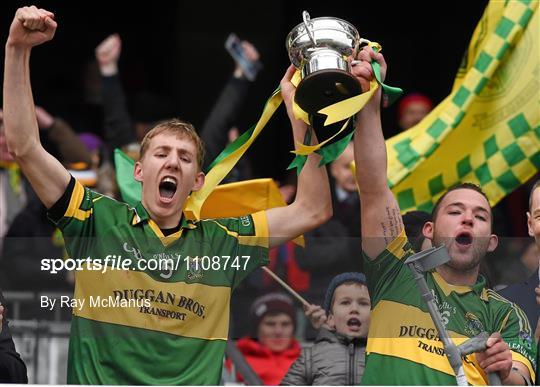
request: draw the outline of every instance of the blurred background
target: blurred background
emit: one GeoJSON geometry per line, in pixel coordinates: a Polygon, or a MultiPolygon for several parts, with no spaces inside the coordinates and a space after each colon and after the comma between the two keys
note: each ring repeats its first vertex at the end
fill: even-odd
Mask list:
{"type": "MultiPolygon", "coordinates": [[[[285,45],[285,37],[302,19],[302,10],[309,10],[311,17],[332,16],[347,20],[356,26],[361,36],[380,43],[389,66],[387,84],[400,87],[406,92],[423,92],[437,104],[450,92],[455,75],[472,33],[488,2],[484,0],[467,2],[446,2],[442,5],[428,2],[393,2],[387,5],[380,2],[316,2],[275,0],[267,2],[236,1],[217,4],[201,1],[152,1],[135,5],[113,1],[69,2],[39,1],[36,5],[54,12],[59,26],[53,41],[33,51],[31,67],[35,102],[55,115],[65,118],[78,131],[91,131],[101,134],[101,123],[87,103],[93,87],[100,82],[94,57],[94,48],[111,33],[119,32],[123,44],[120,62],[120,74],[134,117],[139,113],[136,105],[148,95],[158,95],[163,113],[186,119],[199,128],[234,68],[234,62],[223,46],[228,34],[234,32],[242,39],[250,41],[259,51],[263,68],[254,84],[239,118],[239,128],[241,132],[257,121],[266,100],[277,86],[289,63],[285,45]]],[[[292,158],[288,152],[292,147],[289,128],[284,112],[280,110],[247,155],[253,161],[255,174],[261,176],[280,176],[292,158]]],[[[0,5],[1,37],[5,41],[14,11],[27,3],[16,1],[5,1],[0,5]]],[[[383,127],[387,138],[397,133],[396,107],[392,106],[383,112],[383,127]]]]}

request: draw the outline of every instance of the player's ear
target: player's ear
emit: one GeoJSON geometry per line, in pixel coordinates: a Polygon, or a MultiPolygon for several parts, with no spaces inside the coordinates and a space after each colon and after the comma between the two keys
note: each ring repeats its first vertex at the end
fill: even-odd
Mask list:
{"type": "Polygon", "coordinates": [[[134,169],[134,173],[133,175],[135,180],[139,182],[142,182],[143,180],[143,175],[142,166],[139,160],[135,164],[134,169]]]}
{"type": "Polygon", "coordinates": [[[497,235],[493,234],[491,234],[490,237],[487,251],[490,252],[494,251],[498,245],[498,239],[497,235]]]}
{"type": "Polygon", "coordinates": [[[428,239],[431,240],[433,240],[433,234],[434,226],[433,222],[429,221],[425,223],[422,229],[423,236],[428,239]]]}
{"type": "Polygon", "coordinates": [[[205,180],[205,174],[202,172],[198,172],[196,177],[195,180],[194,187],[193,185],[192,191],[197,191],[201,189],[204,184],[205,180]]]}

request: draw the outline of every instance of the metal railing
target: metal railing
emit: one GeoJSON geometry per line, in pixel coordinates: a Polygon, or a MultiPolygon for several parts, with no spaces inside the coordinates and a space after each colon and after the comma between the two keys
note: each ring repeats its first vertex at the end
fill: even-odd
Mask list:
{"type": "Polygon", "coordinates": [[[4,296],[10,330],[17,350],[26,364],[29,383],[40,384],[65,384],[67,372],[67,356],[69,340],[71,309],[56,307],[51,310],[40,307],[41,296],[59,300],[63,297],[72,297],[72,293],[58,292],[34,292],[4,291],[4,296]]]}

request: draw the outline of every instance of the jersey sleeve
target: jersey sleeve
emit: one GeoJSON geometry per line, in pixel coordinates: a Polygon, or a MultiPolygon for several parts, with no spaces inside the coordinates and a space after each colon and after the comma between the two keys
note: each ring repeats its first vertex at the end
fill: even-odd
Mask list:
{"type": "Polygon", "coordinates": [[[53,222],[62,232],[66,245],[67,252],[71,258],[84,258],[86,249],[95,237],[94,226],[94,200],[101,195],[94,192],[85,187],[79,182],[72,177],[64,194],[48,211],[48,216],[53,222]]]}
{"type": "Polygon", "coordinates": [[[403,229],[399,236],[394,239],[381,254],[371,261],[363,250],[362,253],[364,264],[364,271],[366,275],[369,293],[371,298],[372,305],[374,306],[382,296],[392,291],[393,287],[400,282],[400,278],[410,274],[407,266],[402,263],[414,253],[403,229]]]}
{"type": "Polygon", "coordinates": [[[512,303],[510,309],[499,324],[502,337],[509,347],[512,352],[512,360],[517,361],[525,365],[528,369],[531,376],[533,386],[536,377],[535,372],[536,368],[537,346],[529,322],[525,314],[520,307],[512,303]]]}
{"type": "Polygon", "coordinates": [[[237,264],[229,264],[228,269],[231,273],[232,284],[233,288],[235,287],[254,270],[267,264],[269,260],[268,255],[269,240],[268,235],[268,224],[265,210],[256,213],[236,218],[229,218],[216,220],[219,226],[227,235],[223,239],[220,235],[220,241],[215,241],[215,243],[221,246],[217,254],[221,256],[231,256],[231,263],[237,264]],[[237,261],[234,260],[238,257],[237,261]]]}

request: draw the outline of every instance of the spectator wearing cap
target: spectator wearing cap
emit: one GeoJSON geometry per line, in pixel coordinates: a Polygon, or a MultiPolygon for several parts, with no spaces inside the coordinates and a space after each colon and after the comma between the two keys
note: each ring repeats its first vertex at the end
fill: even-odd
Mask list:
{"type": "MultiPolygon", "coordinates": [[[[296,322],[293,301],[287,295],[280,293],[269,293],[256,299],[251,307],[252,337],[244,337],[237,342],[237,347],[244,356],[246,360],[265,385],[278,385],[293,362],[298,358],[301,349],[299,344],[294,337],[296,322]]],[[[242,380],[240,374],[238,380],[242,380]]]]}
{"type": "MultiPolygon", "coordinates": [[[[282,381],[281,385],[360,385],[365,366],[365,353],[366,339],[369,327],[371,303],[366,284],[366,278],[363,273],[353,272],[339,274],[334,277],[328,286],[323,306],[325,314],[320,320],[325,322],[327,328],[321,328],[313,346],[304,348],[300,356],[291,367],[282,381]]],[[[321,306],[311,305],[305,312],[312,321],[313,311],[322,312],[321,306]]]]}
{"type": "Polygon", "coordinates": [[[404,131],[418,124],[433,108],[433,103],[430,98],[423,94],[419,93],[411,93],[401,99],[398,105],[398,124],[401,130],[404,131]]]}

